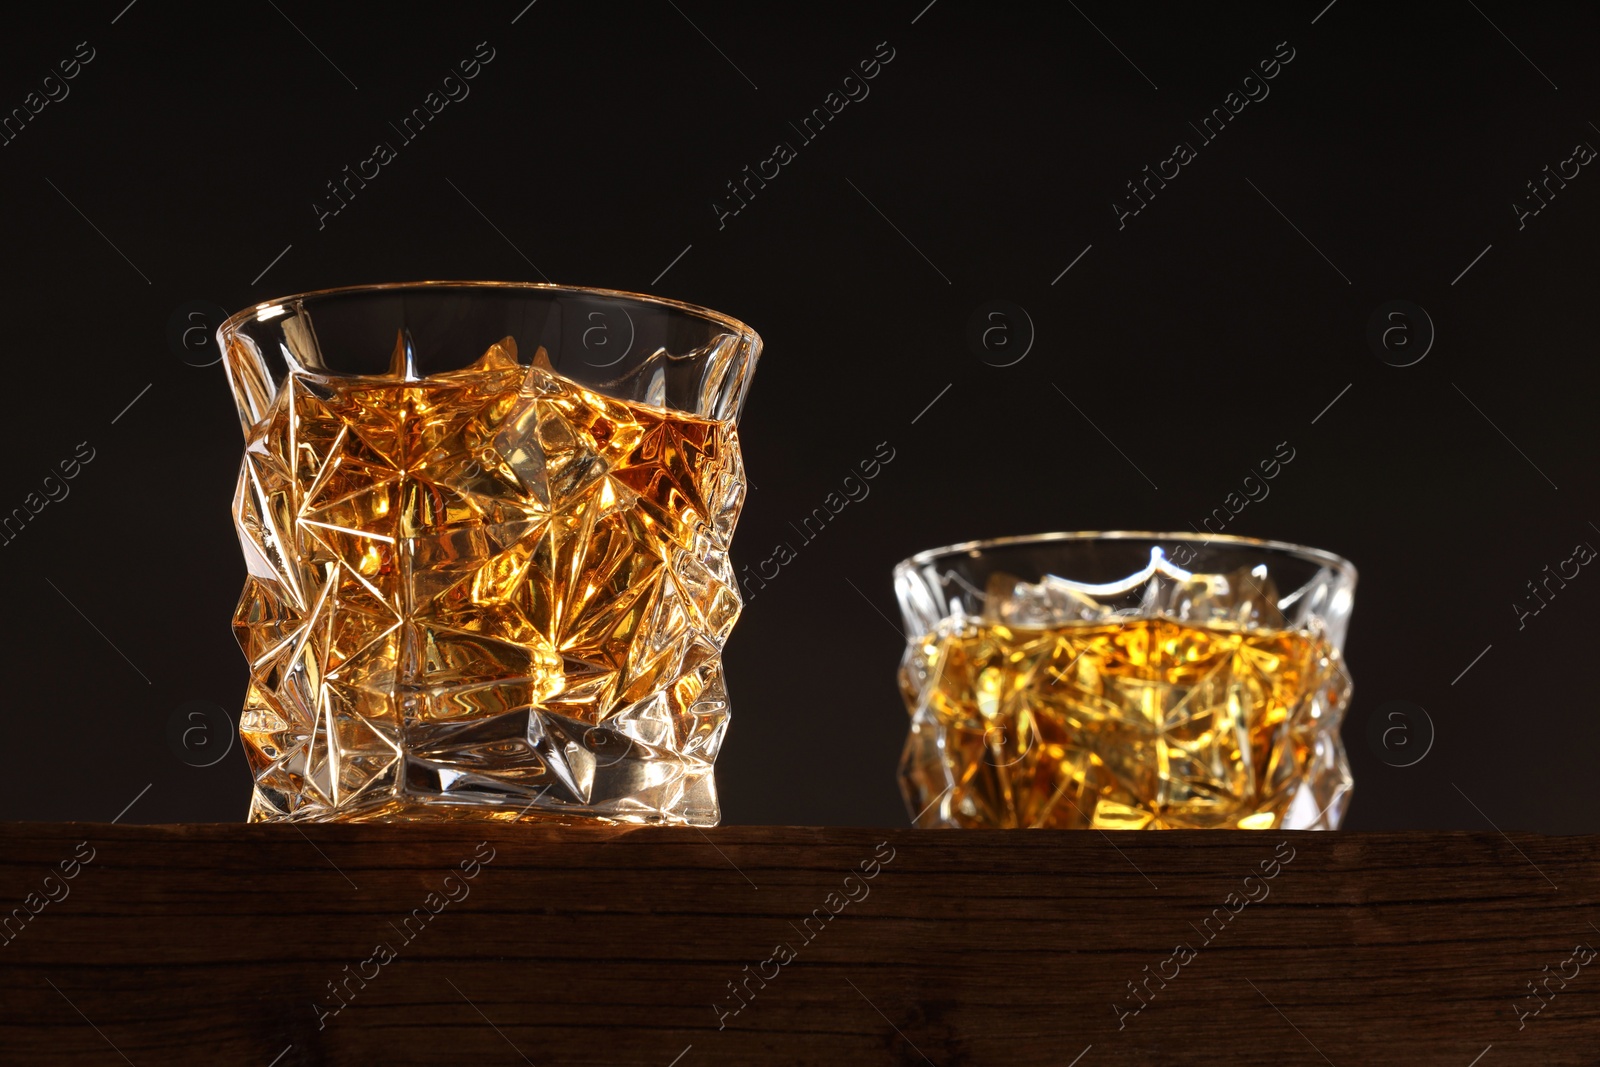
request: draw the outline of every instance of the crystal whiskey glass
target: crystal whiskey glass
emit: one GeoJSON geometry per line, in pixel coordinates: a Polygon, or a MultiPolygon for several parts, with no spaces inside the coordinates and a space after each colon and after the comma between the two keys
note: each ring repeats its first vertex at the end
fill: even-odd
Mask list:
{"type": "Polygon", "coordinates": [[[899,676],[912,723],[901,766],[902,789],[918,826],[1129,829],[1334,829],[1341,819],[1353,784],[1338,729],[1352,688],[1341,657],[1357,575],[1351,564],[1329,552],[1244,538],[1137,533],[1073,533],[974,542],[920,553],[896,567],[894,582],[910,638],[899,676]]]}
{"type": "Polygon", "coordinates": [[[239,726],[255,782],[249,820],[576,819],[714,825],[720,817],[712,766],[729,721],[720,652],[741,607],[727,550],[746,489],[735,426],[762,343],[747,326],[710,310],[628,293],[533,284],[429,282],[326,290],[261,303],[230,318],[217,333],[247,443],[233,509],[249,575],[234,621],[251,677],[239,726]]]}

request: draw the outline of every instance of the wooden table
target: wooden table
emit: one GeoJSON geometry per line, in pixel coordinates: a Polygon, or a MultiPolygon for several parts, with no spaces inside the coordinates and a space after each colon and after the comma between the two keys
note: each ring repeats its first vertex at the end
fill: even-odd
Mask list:
{"type": "Polygon", "coordinates": [[[1594,838],[1446,833],[1417,834],[960,832],[762,827],[567,830],[536,826],[144,826],[0,824],[0,962],[0,1062],[8,1065],[325,1064],[625,1064],[652,1067],[767,1064],[1106,1065],[1112,1064],[1555,1065],[1600,1064],[1600,865],[1594,838]]]}

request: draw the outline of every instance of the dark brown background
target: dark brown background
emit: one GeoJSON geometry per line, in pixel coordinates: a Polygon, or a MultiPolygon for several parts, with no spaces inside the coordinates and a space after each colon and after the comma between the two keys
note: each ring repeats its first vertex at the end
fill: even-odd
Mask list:
{"type": "Polygon", "coordinates": [[[641,290],[712,306],[751,322],[768,343],[743,425],[753,489],[735,548],[737,562],[759,560],[883,441],[897,459],[747,610],[726,656],[737,714],[718,770],[730,823],[904,824],[894,773],[906,720],[896,692],[891,564],[916,549],[963,539],[1055,529],[1189,528],[1285,439],[1297,458],[1226,531],[1294,540],[1345,553],[1362,569],[1348,656],[1357,685],[1347,737],[1358,784],[1347,826],[1600,830],[1591,650],[1597,578],[1585,571],[1519,633],[1512,600],[1596,530],[1592,303],[1600,179],[1587,168],[1520,232],[1510,204],[1542,169],[1599,140],[1593,7],[1339,3],[998,9],[960,3],[767,7],[678,3],[323,7],[287,1],[206,10],[118,0],[14,16],[0,42],[0,109],[13,107],[84,40],[94,59],[0,156],[8,420],[0,512],[16,507],[81,440],[97,451],[64,501],[50,504],[0,555],[7,612],[0,816],[108,821],[138,795],[127,822],[240,820],[250,785],[238,748],[209,769],[185,765],[168,741],[168,719],[188,700],[239,708],[246,672],[227,625],[244,573],[227,514],[241,441],[219,367],[191,368],[168,346],[168,321],[191,300],[229,308],[317,286],[429,278],[539,279],[641,290]],[[470,89],[319,232],[311,203],[482,40],[496,52],[470,89]],[[1269,89],[1120,232],[1110,204],[1282,40],[1296,51],[1269,89]],[[747,208],[719,231],[711,203],[745,164],[754,164],[883,40],[896,58],[747,208]],[[1026,359],[1004,369],[980,361],[964,339],[973,310],[995,298],[1025,307],[1038,335],[1026,359]],[[1393,368],[1367,346],[1368,316],[1391,299],[1425,307],[1439,338],[1421,364],[1393,368]],[[1389,767],[1367,741],[1366,721],[1395,699],[1427,708],[1437,743],[1415,767],[1389,767]]]}

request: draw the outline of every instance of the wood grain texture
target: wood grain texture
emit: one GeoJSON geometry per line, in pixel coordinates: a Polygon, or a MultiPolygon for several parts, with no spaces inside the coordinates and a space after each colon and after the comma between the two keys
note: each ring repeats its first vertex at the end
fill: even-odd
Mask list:
{"type": "Polygon", "coordinates": [[[558,1065],[865,1064],[1006,1065],[1225,1064],[1592,1065],[1600,1061],[1600,959],[1552,980],[1540,1014],[1526,984],[1560,972],[1579,942],[1600,948],[1596,839],[1487,834],[1097,833],[772,828],[567,830],[537,826],[135,826],[0,824],[0,915],[58,895],[0,945],[0,1061],[8,1065],[473,1063],[558,1065]],[[1176,971],[1139,1012],[1128,983],[1176,971]],[[87,840],[94,857],[66,882],[59,868],[87,840]],[[343,1010],[327,985],[364,973],[343,1010]],[[744,1008],[728,989],[755,972],[744,1008]]]}

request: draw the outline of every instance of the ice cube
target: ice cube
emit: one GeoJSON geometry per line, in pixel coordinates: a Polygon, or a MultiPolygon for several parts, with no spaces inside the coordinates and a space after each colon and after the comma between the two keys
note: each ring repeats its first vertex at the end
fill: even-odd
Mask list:
{"type": "Polygon", "coordinates": [[[1098,601],[1082,592],[1072,583],[1049,574],[1037,583],[1025,582],[1012,575],[1001,572],[990,576],[986,589],[984,620],[1005,625],[1039,627],[1098,620],[1110,614],[1110,610],[1098,601]]]}
{"type": "Polygon", "coordinates": [[[1202,623],[1222,623],[1252,629],[1286,629],[1286,620],[1278,605],[1279,595],[1275,585],[1261,565],[1254,568],[1242,567],[1224,574],[1196,574],[1186,581],[1174,583],[1166,592],[1162,612],[1179,619],[1202,623]]]}

